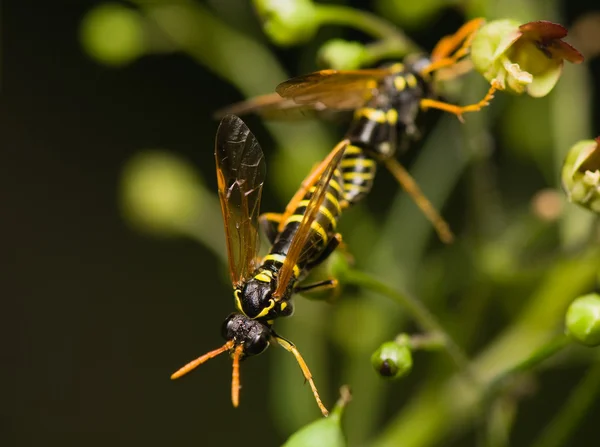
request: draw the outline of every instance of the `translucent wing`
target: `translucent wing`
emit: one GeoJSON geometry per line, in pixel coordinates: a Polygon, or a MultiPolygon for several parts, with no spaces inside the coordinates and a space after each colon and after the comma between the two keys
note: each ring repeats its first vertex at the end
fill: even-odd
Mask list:
{"type": "Polygon", "coordinates": [[[303,119],[317,111],[325,109],[324,105],[320,103],[302,105],[297,103],[292,99],[283,98],[277,93],[273,93],[255,97],[248,100],[233,104],[216,111],[213,115],[217,118],[221,118],[228,114],[243,115],[253,113],[257,113],[266,118],[272,119],[283,120],[303,119]]]}
{"type": "Polygon", "coordinates": [[[374,93],[379,81],[393,73],[392,69],[376,69],[354,70],[345,71],[333,70],[324,70],[293,78],[278,85],[276,91],[281,97],[292,100],[298,104],[315,104],[319,103],[328,108],[343,110],[355,109],[362,106],[374,93]]]}
{"type": "Polygon", "coordinates": [[[311,231],[312,224],[318,215],[321,206],[326,196],[327,189],[334,173],[342,158],[345,149],[348,144],[348,140],[343,140],[332,152],[330,162],[324,170],[315,185],[315,189],[306,207],[303,218],[294,235],[282,267],[279,273],[277,287],[273,295],[275,299],[281,298],[285,292],[292,276],[294,268],[301,254],[306,247],[311,231]]]}
{"type": "Polygon", "coordinates": [[[242,120],[234,115],[227,115],[222,120],[217,131],[215,147],[215,153],[219,194],[226,236],[230,273],[232,282],[235,286],[249,276],[256,267],[255,262],[259,246],[258,233],[258,218],[262,188],[266,172],[266,166],[262,150],[256,139],[242,120]]]}

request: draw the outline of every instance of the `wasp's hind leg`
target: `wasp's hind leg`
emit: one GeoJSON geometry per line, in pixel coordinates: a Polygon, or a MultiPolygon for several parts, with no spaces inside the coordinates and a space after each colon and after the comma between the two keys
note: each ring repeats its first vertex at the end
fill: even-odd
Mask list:
{"type": "Polygon", "coordinates": [[[266,236],[270,244],[274,244],[276,238],[279,233],[278,228],[284,215],[277,213],[272,213],[268,212],[270,213],[265,213],[259,216],[259,224],[261,229],[266,236]]]}
{"type": "Polygon", "coordinates": [[[294,288],[294,293],[317,293],[325,291],[328,291],[332,289],[336,289],[339,285],[338,279],[331,278],[326,280],[320,281],[303,286],[299,286],[294,288]]]}
{"type": "MultiPolygon", "coordinates": [[[[339,283],[337,279],[333,278],[328,278],[326,279],[300,285],[294,288],[294,293],[311,294],[315,294],[318,300],[323,299],[327,301],[331,301],[337,297],[339,292],[339,283]]],[[[307,268],[311,269],[325,261],[342,242],[342,238],[340,234],[336,234],[330,241],[319,257],[307,265],[307,268]]]]}

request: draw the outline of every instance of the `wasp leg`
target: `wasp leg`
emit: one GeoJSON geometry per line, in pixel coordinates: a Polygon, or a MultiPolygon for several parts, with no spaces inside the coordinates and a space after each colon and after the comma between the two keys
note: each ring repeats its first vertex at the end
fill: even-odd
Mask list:
{"type": "Polygon", "coordinates": [[[484,107],[488,105],[490,100],[494,98],[494,94],[498,87],[497,83],[494,79],[490,88],[484,98],[477,103],[464,106],[459,106],[431,99],[423,99],[419,102],[422,109],[432,108],[437,109],[455,114],[461,122],[464,122],[463,113],[480,111],[484,107]]]}
{"type": "Polygon", "coordinates": [[[326,417],[330,414],[324,405],[321,400],[309,369],[301,355],[298,350],[292,342],[281,337],[274,332],[272,332],[273,336],[273,340],[276,342],[289,352],[294,355],[301,369],[306,381],[308,381],[312,390],[315,399],[324,417],[326,417]]]}
{"type": "Polygon", "coordinates": [[[299,202],[304,199],[310,188],[315,185],[333,158],[337,153],[341,144],[348,144],[348,140],[343,140],[330,152],[326,158],[313,168],[307,177],[303,181],[299,189],[294,195],[286,207],[278,227],[278,231],[281,232],[287,220],[294,212],[299,202]]]}
{"type": "Polygon", "coordinates": [[[445,243],[452,243],[454,239],[453,234],[448,224],[438,212],[433,205],[425,196],[414,179],[395,158],[382,160],[386,167],[399,183],[404,190],[409,194],[415,203],[434,227],[440,239],[445,243]]]}
{"type": "Polygon", "coordinates": [[[340,233],[336,233],[329,241],[326,247],[316,259],[306,264],[305,268],[310,270],[319,265],[329,257],[342,241],[342,237],[340,233]]]}
{"type": "Polygon", "coordinates": [[[481,18],[476,18],[466,23],[454,34],[441,39],[432,51],[431,56],[432,63],[421,74],[426,74],[453,65],[461,58],[467,55],[469,51],[471,43],[477,30],[482,26],[485,20],[481,18]]]}
{"type": "Polygon", "coordinates": [[[299,286],[294,288],[294,293],[308,293],[325,291],[331,289],[336,289],[339,285],[338,279],[333,278],[329,279],[310,284],[303,286],[299,286]]]}
{"type": "Polygon", "coordinates": [[[282,214],[276,213],[265,213],[259,216],[259,224],[261,229],[266,236],[270,244],[274,244],[276,238],[279,233],[278,227],[282,220],[282,214]]]}

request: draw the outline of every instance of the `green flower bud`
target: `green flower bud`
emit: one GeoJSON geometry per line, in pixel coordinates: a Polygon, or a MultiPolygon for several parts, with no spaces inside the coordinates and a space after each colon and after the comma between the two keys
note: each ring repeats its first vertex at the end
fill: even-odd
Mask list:
{"type": "Polygon", "coordinates": [[[565,321],[567,334],[571,335],[574,339],[583,344],[591,347],[600,345],[600,294],[593,293],[578,298],[572,302],[567,311],[565,321]]]}
{"type": "Polygon", "coordinates": [[[134,10],[115,3],[107,3],[90,10],[82,21],[80,29],[80,37],[82,45],[88,54],[99,62],[109,65],[119,66],[129,63],[145,52],[144,21],[141,15],[134,10]]]}
{"type": "Polygon", "coordinates": [[[562,169],[562,182],[563,188],[567,195],[568,200],[581,206],[600,214],[600,136],[594,140],[586,140],[578,142],[569,150],[562,169]]]}
{"type": "Polygon", "coordinates": [[[158,151],[145,151],[135,156],[127,162],[122,175],[121,186],[121,206],[125,219],[136,229],[157,235],[168,236],[185,233],[191,222],[201,214],[205,192],[197,173],[186,163],[168,152],[158,151]]]}
{"type": "Polygon", "coordinates": [[[318,23],[316,7],[311,0],[252,0],[258,14],[263,23],[263,29],[273,42],[282,46],[289,46],[302,43],[308,41],[316,33],[319,23],[318,23]]]}
{"type": "Polygon", "coordinates": [[[398,343],[394,341],[389,341],[382,344],[373,354],[371,358],[371,362],[376,372],[382,377],[390,379],[398,379],[406,375],[411,371],[413,362],[411,350],[407,343],[398,343]]]}
{"type": "Polygon", "coordinates": [[[517,21],[507,19],[489,22],[478,30],[471,44],[471,58],[475,67],[488,81],[496,83],[500,89],[505,89],[518,94],[525,92],[533,97],[542,97],[550,92],[559,79],[565,59],[573,63],[583,62],[583,56],[574,48],[560,39],[567,35],[567,30],[561,25],[546,21],[530,22],[521,26],[517,21]]]}
{"type": "Polygon", "coordinates": [[[302,428],[291,436],[282,447],[342,447],[346,446],[346,441],[341,426],[341,419],[345,408],[351,397],[347,387],[342,387],[341,392],[341,396],[331,414],[326,418],[322,418],[302,428]]]}
{"type": "Polygon", "coordinates": [[[325,43],[319,50],[317,55],[319,62],[323,65],[334,69],[345,70],[357,69],[362,65],[367,55],[367,50],[360,42],[352,42],[341,39],[332,39],[325,43]]]}

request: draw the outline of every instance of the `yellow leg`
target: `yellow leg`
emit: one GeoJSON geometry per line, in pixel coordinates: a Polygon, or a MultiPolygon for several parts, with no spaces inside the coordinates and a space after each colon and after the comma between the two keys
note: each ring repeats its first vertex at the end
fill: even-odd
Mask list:
{"type": "Polygon", "coordinates": [[[270,243],[273,244],[279,232],[279,227],[281,223],[283,218],[283,214],[277,213],[268,212],[260,215],[259,218],[259,225],[263,232],[267,237],[270,243]]]}
{"type": "Polygon", "coordinates": [[[309,383],[313,392],[314,397],[324,417],[328,417],[329,413],[325,406],[323,404],[320,398],[316,387],[313,380],[309,369],[295,345],[289,341],[275,334],[273,339],[285,349],[294,355],[300,367],[305,378],[309,383]]]}
{"type": "Polygon", "coordinates": [[[278,223],[280,222],[282,218],[282,214],[280,213],[267,212],[262,214],[258,218],[261,219],[278,223]]]}
{"type": "Polygon", "coordinates": [[[474,112],[479,111],[484,107],[488,105],[490,101],[494,98],[494,94],[498,88],[498,83],[494,79],[490,88],[482,100],[475,104],[463,106],[455,105],[432,99],[423,99],[419,102],[422,109],[433,108],[452,113],[456,115],[461,122],[464,122],[462,115],[468,112],[474,112]]]}
{"type": "Polygon", "coordinates": [[[440,215],[428,199],[424,195],[415,181],[402,165],[393,158],[390,158],[383,161],[387,168],[394,176],[406,192],[411,196],[415,203],[421,210],[434,227],[440,239],[445,243],[452,243],[455,238],[447,223],[440,215]]]}
{"type": "Polygon", "coordinates": [[[454,64],[461,58],[467,55],[469,51],[471,43],[476,31],[482,26],[485,20],[481,18],[476,18],[463,25],[457,32],[452,35],[442,38],[431,53],[431,57],[432,63],[422,73],[423,75],[454,64]]]}

